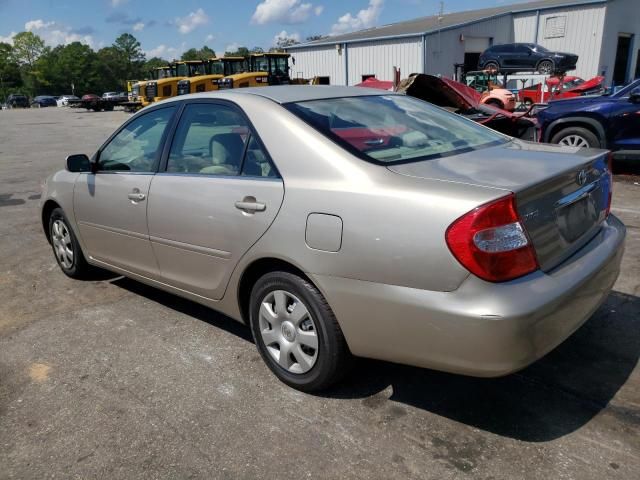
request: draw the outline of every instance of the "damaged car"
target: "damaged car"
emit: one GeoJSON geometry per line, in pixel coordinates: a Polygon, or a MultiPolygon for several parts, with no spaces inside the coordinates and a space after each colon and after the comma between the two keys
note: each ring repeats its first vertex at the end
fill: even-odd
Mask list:
{"type": "Polygon", "coordinates": [[[404,94],[424,100],[470,119],[504,134],[514,137],[537,142],[537,121],[526,113],[515,114],[493,106],[482,103],[482,95],[473,88],[450,79],[426,74],[418,74],[401,81],[397,91],[404,94]]]}

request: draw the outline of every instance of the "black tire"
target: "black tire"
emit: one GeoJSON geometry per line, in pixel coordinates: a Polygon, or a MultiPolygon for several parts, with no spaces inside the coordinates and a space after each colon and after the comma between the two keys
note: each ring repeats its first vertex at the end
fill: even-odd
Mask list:
{"type": "Polygon", "coordinates": [[[554,62],[550,60],[544,60],[540,61],[537,67],[537,71],[543,74],[549,75],[553,74],[555,69],[554,62]]]}
{"type": "Polygon", "coordinates": [[[485,63],[483,70],[486,70],[490,72],[499,72],[500,70],[500,65],[495,61],[490,61],[485,63]]]}
{"type": "Polygon", "coordinates": [[[51,213],[49,220],[49,236],[54,255],[59,266],[64,273],[71,278],[78,279],[87,278],[91,271],[91,267],[86,261],[78,241],[62,209],[56,207],[51,213]],[[56,250],[56,244],[54,240],[54,222],[61,222],[65,227],[70,239],[69,245],[73,253],[73,260],[70,266],[66,266],[61,260],[56,250]]]}
{"type": "Polygon", "coordinates": [[[495,99],[490,99],[485,102],[486,105],[490,105],[501,109],[504,109],[504,107],[503,103],[499,100],[495,99]]]}
{"type": "Polygon", "coordinates": [[[533,105],[533,101],[529,98],[525,98],[523,102],[523,104],[527,107],[531,107],[529,106],[533,105]]]}
{"type": "Polygon", "coordinates": [[[284,383],[298,390],[309,392],[323,390],[339,381],[349,369],[351,355],[339,325],[328,303],[315,286],[305,279],[288,272],[279,271],[266,274],[260,278],[252,288],[250,299],[250,325],[255,343],[262,358],[273,373],[284,383]],[[281,366],[267,349],[261,333],[259,315],[262,302],[276,291],[283,291],[296,297],[307,309],[317,336],[317,355],[314,365],[305,373],[293,373],[281,366]]]}
{"type": "Polygon", "coordinates": [[[597,136],[591,131],[583,127],[571,126],[573,127],[567,127],[562,129],[553,135],[550,142],[556,144],[561,144],[569,146],[579,146],[571,144],[574,142],[570,142],[569,139],[575,139],[582,138],[586,143],[585,147],[592,148],[600,148],[600,142],[597,136]]]}

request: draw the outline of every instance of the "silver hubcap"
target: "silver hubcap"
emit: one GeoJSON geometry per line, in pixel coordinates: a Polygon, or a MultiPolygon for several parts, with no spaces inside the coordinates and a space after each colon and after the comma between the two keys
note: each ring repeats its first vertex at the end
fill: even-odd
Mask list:
{"type": "Polygon", "coordinates": [[[64,221],[58,219],[53,222],[52,229],[52,240],[54,251],[59,262],[64,268],[69,269],[73,264],[74,255],[73,248],[69,231],[64,221]]]}
{"type": "Polygon", "coordinates": [[[261,337],[271,357],[282,367],[290,372],[299,374],[307,372],[313,367],[317,360],[318,352],[318,340],[317,331],[313,320],[307,308],[297,297],[290,293],[282,290],[278,290],[268,293],[261,302],[259,314],[259,326],[261,337]]]}
{"type": "Polygon", "coordinates": [[[540,66],[539,70],[541,74],[542,73],[547,74],[551,73],[552,68],[551,64],[547,62],[543,62],[540,66]]]}
{"type": "Polygon", "coordinates": [[[558,144],[562,145],[581,148],[588,148],[589,146],[587,140],[579,135],[574,134],[568,135],[560,140],[558,144]]]}

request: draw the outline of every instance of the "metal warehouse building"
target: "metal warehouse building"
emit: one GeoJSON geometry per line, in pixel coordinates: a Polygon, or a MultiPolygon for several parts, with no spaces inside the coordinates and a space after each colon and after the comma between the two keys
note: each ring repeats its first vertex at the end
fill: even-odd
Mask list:
{"type": "Polygon", "coordinates": [[[340,85],[354,85],[373,75],[382,80],[393,80],[393,67],[400,67],[402,78],[412,73],[427,73],[453,77],[456,64],[464,64],[467,70],[476,69],[479,54],[490,45],[515,42],[534,42],[551,50],[570,52],[579,55],[577,69],[569,73],[587,78],[600,74],[606,76],[606,83],[621,84],[640,76],[640,0],[541,0],[532,2],[426,17],[351,33],[293,46],[287,49],[292,54],[291,77],[311,78],[318,76],[325,83],[340,85]]]}

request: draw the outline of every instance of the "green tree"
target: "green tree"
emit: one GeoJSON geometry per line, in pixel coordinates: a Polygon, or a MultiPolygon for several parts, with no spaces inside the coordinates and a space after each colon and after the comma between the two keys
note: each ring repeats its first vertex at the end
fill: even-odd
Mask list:
{"type": "Polygon", "coordinates": [[[264,49],[261,47],[255,46],[249,51],[254,54],[264,53],[264,49]]]}
{"type": "Polygon", "coordinates": [[[184,52],[181,57],[181,60],[207,60],[211,58],[215,57],[215,51],[209,47],[205,45],[200,49],[192,48],[184,52]]]}
{"type": "Polygon", "coordinates": [[[225,56],[247,56],[251,53],[250,52],[247,47],[239,47],[237,50],[233,51],[227,51],[225,52],[225,56]]]}
{"type": "Polygon", "coordinates": [[[123,33],[114,42],[113,47],[119,56],[124,64],[124,70],[120,79],[123,84],[125,80],[134,78],[141,75],[145,59],[145,55],[142,50],[140,42],[132,35],[129,33],[123,33]]]}
{"type": "Polygon", "coordinates": [[[14,43],[12,52],[14,60],[21,66],[31,69],[35,64],[35,63],[45,50],[45,45],[43,40],[37,35],[32,32],[20,32],[13,37],[13,41],[14,43]]]}
{"type": "Polygon", "coordinates": [[[0,102],[3,102],[8,94],[9,93],[18,89],[21,85],[21,79],[19,66],[13,57],[12,47],[10,44],[0,42],[0,102]]]}
{"type": "Polygon", "coordinates": [[[306,37],[306,41],[309,42],[320,40],[322,40],[328,38],[328,35],[313,35],[306,37]]]}
{"type": "Polygon", "coordinates": [[[74,93],[78,94],[93,93],[102,93],[104,87],[115,88],[117,85],[104,85],[104,78],[99,69],[98,56],[88,45],[76,42],[66,45],[59,45],[42,55],[37,62],[37,76],[39,87],[38,93],[44,93],[58,95],[64,93],[74,93]]]}

